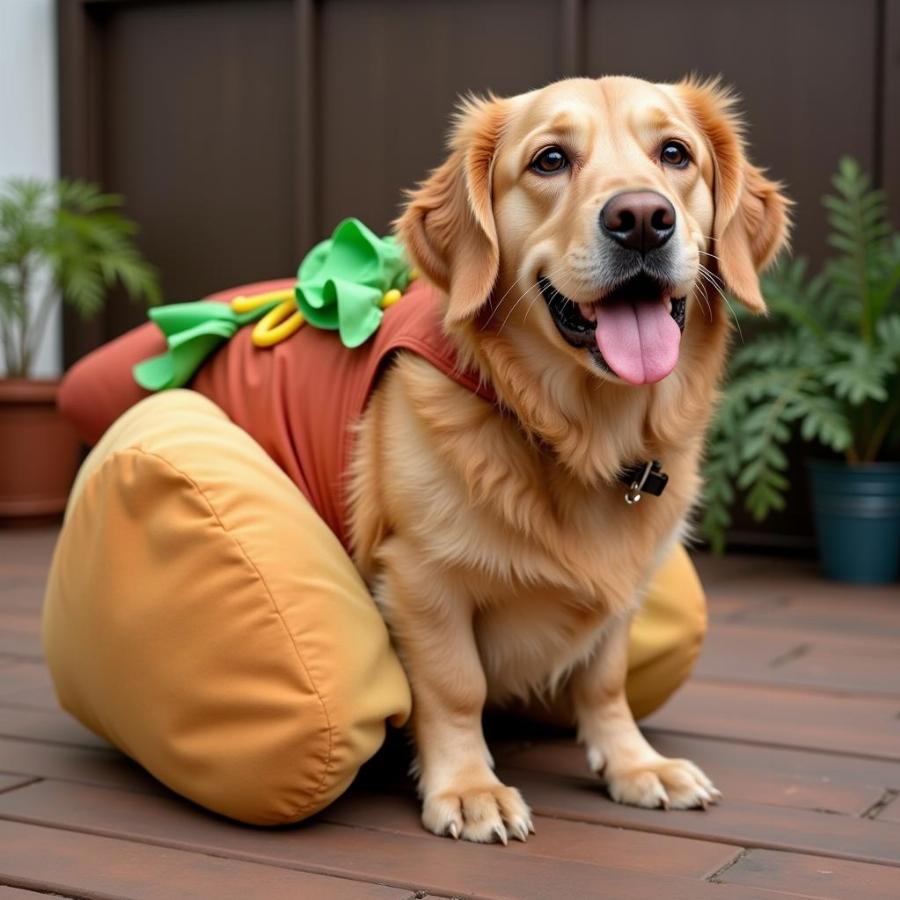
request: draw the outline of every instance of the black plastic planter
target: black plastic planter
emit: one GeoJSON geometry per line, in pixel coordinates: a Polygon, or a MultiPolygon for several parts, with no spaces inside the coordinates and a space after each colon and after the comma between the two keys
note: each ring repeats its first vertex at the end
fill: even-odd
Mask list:
{"type": "Polygon", "coordinates": [[[853,466],[837,462],[809,461],[812,496],[823,574],[834,580],[865,584],[883,584],[895,581],[900,573],[900,463],[875,463],[853,466]]]}

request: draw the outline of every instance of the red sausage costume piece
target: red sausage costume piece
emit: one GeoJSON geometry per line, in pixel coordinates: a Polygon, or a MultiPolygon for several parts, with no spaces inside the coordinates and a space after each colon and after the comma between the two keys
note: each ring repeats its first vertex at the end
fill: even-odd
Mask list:
{"type": "MultiPolygon", "coordinates": [[[[349,548],[345,499],[346,474],[351,452],[351,426],[360,419],[379,375],[397,350],[413,351],[459,384],[493,402],[491,388],[479,384],[477,374],[460,370],[454,351],[442,330],[442,303],[436,291],[423,280],[414,281],[400,301],[385,310],[381,326],[367,343],[357,349],[345,349],[336,332],[304,326],[289,339],[271,348],[256,348],[251,342],[251,327],[243,328],[205,363],[189,386],[215,402],[234,422],[250,434],[290,477],[345,546],[349,548]]],[[[115,419],[148,394],[133,381],[132,366],[166,350],[165,340],[154,324],[148,323],[105,345],[78,362],[65,377],[59,395],[59,407],[89,445],[95,443],[115,419]]],[[[226,302],[237,296],[293,287],[295,279],[245,285],[209,298],[226,302]]]]}

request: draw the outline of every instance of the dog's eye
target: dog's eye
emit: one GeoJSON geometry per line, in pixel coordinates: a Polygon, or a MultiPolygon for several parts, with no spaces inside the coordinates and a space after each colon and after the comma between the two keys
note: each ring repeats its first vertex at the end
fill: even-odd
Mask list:
{"type": "Polygon", "coordinates": [[[551,146],[541,151],[531,162],[530,167],[533,171],[543,175],[548,175],[555,174],[565,169],[569,166],[569,162],[568,158],[562,149],[556,146],[551,146]]]}
{"type": "Polygon", "coordinates": [[[680,141],[668,141],[663,145],[660,156],[662,162],[670,166],[678,168],[684,168],[690,161],[690,155],[686,147],[680,141]]]}

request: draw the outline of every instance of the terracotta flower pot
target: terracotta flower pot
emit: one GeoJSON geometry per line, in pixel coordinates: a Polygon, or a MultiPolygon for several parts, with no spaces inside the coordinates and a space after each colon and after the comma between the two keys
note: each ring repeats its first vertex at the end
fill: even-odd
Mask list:
{"type": "Polygon", "coordinates": [[[79,441],[72,427],[63,420],[56,407],[56,398],[59,382],[54,380],[0,379],[0,521],[6,524],[44,519],[60,514],[64,509],[79,461],[79,441]]]}

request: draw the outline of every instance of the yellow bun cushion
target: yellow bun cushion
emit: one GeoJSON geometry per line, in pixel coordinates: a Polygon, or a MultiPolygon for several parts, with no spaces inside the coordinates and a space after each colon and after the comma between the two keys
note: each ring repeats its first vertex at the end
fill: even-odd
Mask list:
{"type": "MultiPolygon", "coordinates": [[[[381,617],[348,555],[298,490],[265,452],[206,398],[190,391],[169,391],[141,401],[114,424],[85,461],[73,490],[51,568],[44,611],[44,642],[47,659],[61,704],[85,725],[131,756],[169,787],[211,810],[253,824],[285,824],[310,816],[340,795],[383,741],[386,720],[402,725],[410,711],[410,691],[381,617]]],[[[689,675],[700,648],[706,624],[704,595],[686,552],[678,546],[660,569],[632,629],[627,690],[635,714],[642,717],[660,706],[689,675]]],[[[568,719],[567,710],[531,709],[538,718],[568,719]]]]}
{"type": "MultiPolygon", "coordinates": [[[[643,604],[633,620],[630,637],[626,691],[630,706],[636,718],[647,716],[661,706],[690,675],[701,650],[707,627],[706,599],[697,573],[685,549],[680,544],[675,546],[656,573],[650,585],[643,604]]],[[[651,498],[641,502],[653,502],[651,498]]]]}
{"type": "Polygon", "coordinates": [[[320,810],[345,790],[360,767],[383,743],[386,719],[400,725],[409,716],[409,688],[381,617],[350,559],[296,487],[255,442],[212,403],[193,391],[172,391],[143,400],[117,421],[88,457],[75,484],[51,568],[45,604],[43,633],[46,656],[61,704],[80,721],[140,763],[165,785],[209,809],[248,823],[272,825],[297,821],[320,810]]]}

